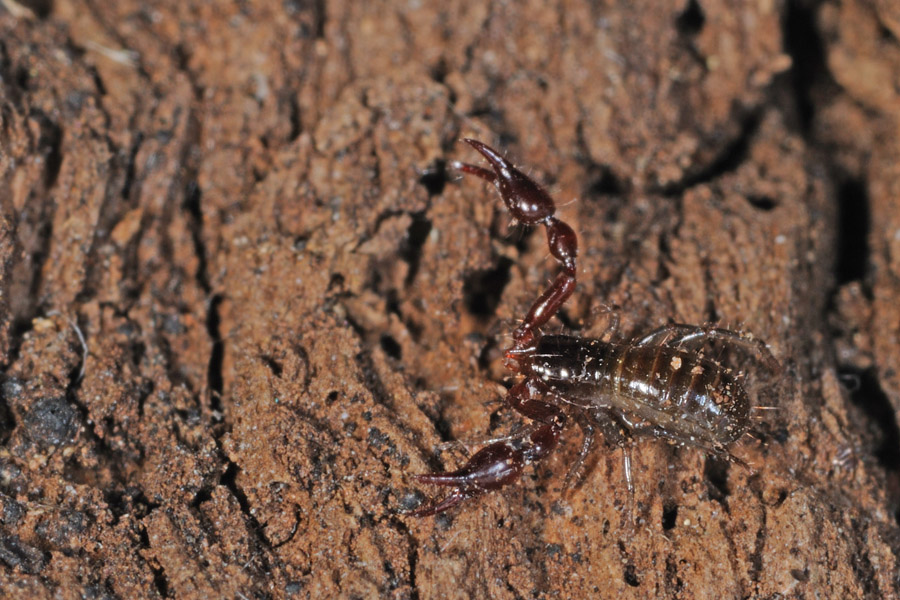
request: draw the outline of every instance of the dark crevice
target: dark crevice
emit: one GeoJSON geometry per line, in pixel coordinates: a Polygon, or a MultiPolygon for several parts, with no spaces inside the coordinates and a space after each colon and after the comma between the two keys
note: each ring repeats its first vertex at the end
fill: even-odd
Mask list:
{"type": "Polygon", "coordinates": [[[867,189],[864,181],[857,179],[848,179],[840,184],[838,191],[837,255],[836,274],[838,286],[853,281],[864,280],[868,270],[869,257],[870,251],[868,242],[871,225],[870,203],[867,189]]]}
{"type": "Polygon", "coordinates": [[[673,555],[669,554],[666,559],[666,567],[665,571],[666,575],[667,587],[671,597],[679,597],[684,587],[684,583],[678,574],[678,569],[675,557],[673,555]]]}
{"type": "MultiPolygon", "coordinates": [[[[508,570],[506,574],[505,585],[506,590],[513,600],[524,600],[524,598],[520,592],[514,587],[509,576],[508,570]]],[[[484,584],[477,595],[479,597],[489,597],[488,592],[489,588],[484,584]]],[[[501,519],[497,526],[498,530],[502,528],[503,523],[501,519]]]]}
{"type": "MultiPolygon", "coordinates": [[[[585,165],[585,178],[588,183],[583,189],[581,196],[584,200],[597,199],[604,201],[604,207],[608,204],[609,196],[620,196],[627,193],[628,189],[627,183],[616,175],[609,165],[598,164],[588,160],[585,165]]],[[[586,153],[586,144],[584,144],[581,152],[586,153]]]]}
{"type": "Polygon", "coordinates": [[[109,508],[112,515],[112,524],[115,525],[119,523],[122,517],[127,515],[131,518],[140,520],[159,507],[159,503],[152,502],[147,498],[142,489],[136,486],[128,486],[124,488],[103,489],[103,497],[109,508]]]}
{"type": "MultiPolygon", "coordinates": [[[[12,81],[15,85],[8,85],[4,86],[4,90],[7,96],[13,105],[17,107],[21,106],[21,96],[24,89],[14,74],[7,47],[3,40],[0,40],[0,77],[4,81],[12,81]]],[[[4,133],[8,132],[10,122],[5,118],[0,120],[0,124],[4,133]]],[[[25,74],[27,78],[27,70],[25,74]]]]}
{"type": "Polygon", "coordinates": [[[463,287],[463,294],[464,306],[469,313],[477,317],[486,318],[493,316],[500,301],[504,290],[510,279],[510,273],[513,261],[505,257],[501,257],[495,268],[474,272],[466,276],[463,287]]]}
{"type": "MultiPolygon", "coordinates": [[[[848,391],[851,400],[855,406],[859,408],[869,421],[869,427],[874,433],[877,440],[874,454],[882,468],[895,473],[900,473],[900,427],[897,422],[895,414],[889,398],[881,386],[874,368],[860,370],[848,367],[840,369],[839,374],[840,378],[853,377],[858,383],[855,389],[848,391]]],[[[894,498],[897,505],[900,498],[894,498]]]]}
{"type": "Polygon", "coordinates": [[[358,353],[355,358],[357,365],[362,373],[364,379],[363,383],[372,396],[377,403],[388,408],[392,408],[394,404],[391,396],[378,374],[377,370],[372,360],[371,356],[365,353],[358,353]]]}
{"type": "Polygon", "coordinates": [[[258,557],[260,570],[265,573],[270,572],[272,567],[269,561],[271,545],[264,533],[264,529],[254,514],[247,496],[236,483],[236,477],[240,470],[236,463],[229,461],[226,470],[221,477],[219,483],[228,489],[237,502],[247,522],[247,527],[259,549],[254,555],[258,557]]]}
{"type": "Polygon", "coordinates": [[[191,54],[188,49],[184,44],[179,43],[173,48],[173,52],[177,69],[185,73],[189,78],[193,86],[194,79],[189,68],[191,54]]]}
{"type": "Polygon", "coordinates": [[[17,425],[13,412],[9,409],[8,399],[18,396],[23,388],[22,383],[16,378],[4,376],[0,376],[0,445],[5,445],[17,425]]]}
{"type": "MultiPolygon", "coordinates": [[[[90,68],[89,72],[96,88],[98,97],[102,98],[108,95],[108,92],[103,80],[98,71],[94,68],[90,68]]],[[[104,110],[104,117],[108,120],[108,115],[104,110]]]]}
{"type": "MultiPolygon", "coordinates": [[[[327,288],[327,292],[336,296],[346,296],[346,293],[342,291],[344,287],[345,279],[341,273],[333,273],[330,278],[327,288]]],[[[361,327],[357,333],[364,333],[361,327]]]]}
{"type": "Polygon", "coordinates": [[[682,35],[689,36],[693,36],[699,33],[702,29],[705,23],[705,15],[697,0],[688,0],[686,7],[677,17],[675,23],[677,31],[682,35]]]}
{"type": "Polygon", "coordinates": [[[207,273],[207,262],[206,249],[203,237],[203,217],[201,203],[202,193],[195,179],[189,178],[186,183],[184,195],[184,206],[190,217],[192,239],[198,262],[197,273],[197,280],[204,292],[210,293],[210,286],[207,273]]]}
{"type": "Polygon", "coordinates": [[[313,4],[314,8],[314,31],[316,39],[325,39],[325,27],[327,19],[326,6],[325,0],[314,0],[313,4]]]}
{"type": "Polygon", "coordinates": [[[657,265],[657,272],[653,283],[658,284],[666,280],[670,277],[671,273],[669,265],[675,263],[672,256],[670,237],[669,232],[663,231],[658,239],[658,246],[660,258],[657,265]]]}
{"type": "Polygon", "coordinates": [[[383,224],[387,221],[406,214],[404,211],[397,209],[388,209],[378,213],[370,230],[365,231],[360,237],[356,245],[357,248],[369,241],[380,231],[383,224]]]}
{"type": "Polygon", "coordinates": [[[767,523],[768,519],[765,511],[762,512],[762,522],[756,534],[753,551],[749,557],[750,567],[750,581],[758,581],[763,568],[763,553],[765,549],[766,541],[767,523]]]}
{"type": "Polygon", "coordinates": [[[290,532],[282,539],[273,541],[269,540],[273,549],[279,548],[292,541],[296,537],[302,517],[302,513],[300,507],[295,505],[293,512],[294,522],[290,532]]]}
{"type": "MultiPolygon", "coordinates": [[[[527,254],[529,247],[529,241],[536,228],[524,225],[519,222],[515,222],[510,225],[507,233],[503,238],[503,243],[514,246],[521,256],[527,254]]],[[[494,238],[501,237],[496,230],[496,227],[492,227],[491,233],[494,238]]]]}
{"type": "Polygon", "coordinates": [[[49,201],[42,204],[34,236],[36,241],[31,250],[31,263],[32,269],[30,285],[28,293],[29,301],[25,307],[25,313],[16,315],[16,321],[22,320],[26,322],[21,324],[24,328],[23,333],[31,328],[31,322],[33,318],[44,311],[43,304],[40,300],[40,291],[43,281],[43,271],[44,263],[49,256],[53,230],[53,220],[49,201]]]}
{"type": "Polygon", "coordinates": [[[450,68],[445,58],[442,55],[429,69],[429,74],[432,80],[437,83],[442,84],[444,83],[449,72],[450,68]]]}
{"type": "Polygon", "coordinates": [[[27,92],[29,88],[30,77],[29,74],[28,69],[22,66],[18,66],[15,70],[13,78],[12,78],[20,92],[27,92]]]}
{"type": "Polygon", "coordinates": [[[624,568],[624,580],[629,586],[636,587],[640,586],[640,582],[637,576],[635,566],[632,564],[627,564],[624,568]]]}
{"type": "Polygon", "coordinates": [[[432,222],[425,217],[424,211],[418,212],[412,214],[412,221],[402,242],[399,251],[399,256],[409,264],[409,269],[404,282],[407,287],[412,284],[418,272],[423,247],[432,228],[432,222]]]}
{"type": "Polygon", "coordinates": [[[222,475],[219,483],[227,488],[232,494],[238,503],[242,512],[254,521],[256,520],[252,515],[248,500],[245,494],[236,483],[236,477],[240,470],[236,463],[229,461],[226,470],[222,475]]]}
{"type": "Polygon", "coordinates": [[[436,432],[438,433],[441,442],[449,442],[455,440],[454,436],[452,434],[452,426],[449,420],[442,416],[435,419],[431,419],[436,432]]]}
{"type": "Polygon", "coordinates": [[[727,497],[731,494],[728,485],[728,472],[731,464],[726,460],[709,455],[706,459],[704,469],[704,477],[707,483],[707,489],[710,498],[720,503],[728,513],[728,509],[727,497]]]}
{"type": "Polygon", "coordinates": [[[670,501],[665,503],[664,502],[662,514],[662,526],[663,530],[668,531],[674,528],[677,522],[678,506],[673,502],[670,501]]]}
{"type": "Polygon", "coordinates": [[[260,356],[260,360],[265,364],[276,378],[281,378],[283,371],[283,367],[281,363],[273,358],[272,356],[264,354],[260,356]]]}
{"type": "Polygon", "coordinates": [[[651,186],[648,191],[658,193],[667,196],[679,196],[686,190],[701,184],[707,183],[735,170],[745,161],[751,142],[759,127],[762,117],[762,110],[755,110],[743,116],[740,120],[740,131],[736,138],[725,147],[720,154],[709,163],[692,172],[688,172],[681,180],[659,187],[651,186]]]}
{"type": "Polygon", "coordinates": [[[565,306],[564,306],[559,309],[555,315],[556,319],[561,323],[565,331],[577,332],[583,329],[584,324],[580,319],[576,319],[570,316],[569,312],[565,306]]]}
{"type": "Polygon", "coordinates": [[[438,160],[434,161],[433,165],[421,171],[418,181],[427,190],[429,197],[433,197],[441,195],[449,179],[446,160],[438,160]]]}
{"type": "Polygon", "coordinates": [[[28,0],[28,2],[23,3],[30,9],[31,9],[36,16],[41,19],[45,19],[51,15],[54,7],[54,0],[28,0]]]}
{"type": "Polygon", "coordinates": [[[138,199],[135,193],[136,158],[143,141],[143,132],[138,131],[135,135],[125,166],[125,176],[121,191],[121,198],[130,205],[138,199]]]}
{"type": "Polygon", "coordinates": [[[224,359],[224,343],[220,331],[221,319],[219,309],[224,297],[220,294],[211,294],[211,286],[208,273],[208,262],[206,246],[203,236],[203,213],[201,204],[202,194],[194,176],[193,168],[190,168],[186,182],[184,194],[184,208],[189,216],[193,244],[198,263],[196,277],[198,285],[209,297],[207,304],[206,328],[212,344],[207,372],[207,382],[210,398],[210,409],[215,413],[220,413],[222,409],[222,395],[224,388],[223,363],[224,359]]]}
{"type": "Polygon", "coordinates": [[[380,336],[379,343],[382,349],[387,355],[396,360],[400,360],[402,357],[402,349],[400,345],[393,336],[385,333],[380,336]]]}
{"type": "Polygon", "coordinates": [[[287,142],[293,142],[299,137],[303,130],[299,103],[296,95],[292,93],[287,98],[290,129],[287,138],[287,142]]]}
{"type": "MultiPolygon", "coordinates": [[[[162,567],[154,567],[152,562],[146,562],[147,565],[153,575],[153,584],[159,596],[163,598],[171,598],[169,584],[162,567]]],[[[150,550],[153,548],[150,542],[146,527],[144,526],[139,528],[139,534],[141,542],[141,547],[150,550]]]]}
{"type": "Polygon", "coordinates": [[[769,196],[750,195],[745,199],[754,207],[765,212],[771,211],[778,206],[778,201],[769,196]]]}
{"type": "Polygon", "coordinates": [[[38,122],[40,129],[39,138],[37,142],[37,147],[44,157],[44,185],[47,190],[51,189],[55,184],[59,175],[62,161],[62,146],[63,132],[61,127],[40,110],[34,109],[30,112],[30,117],[38,122]]]}
{"type": "Polygon", "coordinates": [[[824,46],[817,23],[818,3],[801,0],[788,0],[782,25],[786,53],[792,58],[790,77],[794,105],[801,132],[805,135],[810,132],[815,113],[815,102],[813,98],[813,89],[827,72],[824,46]]]}
{"type": "Polygon", "coordinates": [[[477,360],[478,368],[483,371],[488,371],[492,362],[497,358],[499,350],[500,342],[495,335],[487,338],[483,338],[478,340],[482,347],[478,355],[477,360]]]}
{"type": "Polygon", "coordinates": [[[220,332],[221,317],[218,310],[224,298],[220,295],[216,294],[211,297],[208,303],[206,322],[207,333],[213,341],[207,372],[207,381],[210,394],[210,406],[211,410],[218,413],[222,411],[222,395],[224,387],[223,367],[224,355],[224,345],[220,332]]]}
{"type": "Polygon", "coordinates": [[[212,492],[215,486],[213,485],[207,485],[200,489],[194,496],[189,504],[190,507],[194,509],[199,509],[203,503],[208,502],[212,497],[212,492]]]}
{"type": "MultiPolygon", "coordinates": [[[[325,35],[326,14],[324,0],[285,0],[282,4],[288,16],[296,20],[298,27],[298,36],[304,40],[324,39],[325,35]]],[[[301,80],[304,79],[301,74],[301,80]]]]}
{"type": "Polygon", "coordinates": [[[166,376],[175,386],[183,386],[189,393],[193,394],[196,388],[195,381],[187,376],[178,366],[177,361],[177,353],[173,349],[170,341],[162,331],[153,331],[153,340],[161,357],[166,376]]]}
{"type": "Polygon", "coordinates": [[[703,278],[706,302],[705,300],[704,313],[705,321],[709,323],[719,323],[720,317],[715,301],[715,284],[708,259],[703,259],[703,278]]]}

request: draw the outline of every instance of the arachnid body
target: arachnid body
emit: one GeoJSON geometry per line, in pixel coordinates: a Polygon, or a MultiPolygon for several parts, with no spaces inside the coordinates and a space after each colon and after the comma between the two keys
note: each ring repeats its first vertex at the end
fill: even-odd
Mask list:
{"type": "MultiPolygon", "coordinates": [[[[582,427],[586,439],[571,473],[575,472],[590,451],[596,430],[611,444],[623,445],[631,436],[648,435],[726,455],[728,446],[749,430],[751,406],[741,373],[725,367],[702,350],[712,344],[746,356],[775,373],[779,366],[762,342],[725,329],[676,324],[664,326],[643,337],[618,342],[564,335],[541,335],[539,329],[548,322],[573,293],[576,283],[577,236],[570,226],[555,217],[555,203],[542,188],[487,145],[474,139],[465,140],[489,162],[492,170],[464,163],[452,163],[462,173],[475,175],[494,184],[512,217],[526,225],[545,225],[550,253],[562,264],[562,270],[545,292],[537,299],[513,334],[513,346],[506,351],[507,365],[525,378],[507,391],[506,404],[534,422],[520,434],[494,441],[473,455],[463,467],[456,471],[414,476],[420,482],[454,488],[441,502],[412,511],[413,516],[431,516],[487,491],[499,489],[517,480],[526,466],[545,458],[557,445],[562,431],[571,418],[582,427]]],[[[631,483],[630,455],[625,452],[625,474],[630,489],[631,483]]]]}

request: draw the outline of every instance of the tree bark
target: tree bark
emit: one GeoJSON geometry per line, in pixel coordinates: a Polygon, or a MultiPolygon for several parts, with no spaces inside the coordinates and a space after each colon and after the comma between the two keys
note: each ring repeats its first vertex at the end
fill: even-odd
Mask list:
{"type": "Polygon", "coordinates": [[[0,11],[0,586],[3,597],[683,598],[898,597],[900,489],[900,173],[899,10],[886,0],[491,3],[197,2],[3,2],[0,11]],[[493,188],[449,170],[450,160],[481,163],[460,137],[475,137],[498,148],[549,189],[579,237],[578,288],[551,328],[600,336],[605,319],[592,319],[601,304],[621,306],[623,336],[639,335],[665,322],[718,323],[765,340],[783,367],[768,409],[731,451],[750,468],[650,439],[635,445],[635,496],[625,488],[621,450],[599,443],[578,486],[566,490],[565,474],[582,444],[578,427],[567,428],[560,448],[513,485],[430,519],[404,516],[440,491],[416,484],[409,475],[458,467],[469,451],[442,442],[506,434],[524,422],[501,403],[513,376],[502,365],[512,329],[557,270],[542,234],[515,229],[493,188]]]}

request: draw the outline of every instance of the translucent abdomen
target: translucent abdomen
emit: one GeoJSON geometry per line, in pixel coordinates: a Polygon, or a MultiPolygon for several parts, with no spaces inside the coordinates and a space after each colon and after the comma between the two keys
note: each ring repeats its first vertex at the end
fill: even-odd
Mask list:
{"type": "Polygon", "coordinates": [[[645,432],[691,445],[706,447],[720,447],[735,441],[749,428],[749,399],[744,389],[727,368],[699,354],[664,345],[642,345],[619,344],[561,335],[552,335],[541,338],[528,366],[531,375],[541,378],[555,391],[571,402],[591,410],[606,410],[636,433],[645,432]]]}

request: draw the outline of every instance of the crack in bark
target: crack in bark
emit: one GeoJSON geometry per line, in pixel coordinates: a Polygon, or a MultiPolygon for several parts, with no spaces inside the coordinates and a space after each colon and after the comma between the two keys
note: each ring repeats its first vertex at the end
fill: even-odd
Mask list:
{"type": "MultiPolygon", "coordinates": [[[[165,598],[170,598],[169,583],[162,565],[155,566],[149,561],[145,561],[151,573],[152,577],[153,585],[160,597],[165,598]]],[[[146,527],[142,519],[138,528],[138,535],[140,542],[140,547],[151,552],[153,550],[146,527]]]]}
{"type": "Polygon", "coordinates": [[[755,539],[753,552],[749,556],[750,569],[748,574],[751,582],[759,582],[763,567],[763,553],[767,539],[767,519],[768,521],[767,509],[764,503],[760,502],[760,509],[762,512],[762,519],[755,539]]]}
{"type": "Polygon", "coordinates": [[[650,185],[646,191],[670,197],[682,195],[686,191],[694,187],[714,181],[724,175],[734,171],[746,160],[751,143],[757,132],[764,116],[764,109],[758,108],[737,117],[739,121],[739,134],[718,153],[714,158],[704,165],[696,165],[679,180],[662,186],[650,185]]]}

